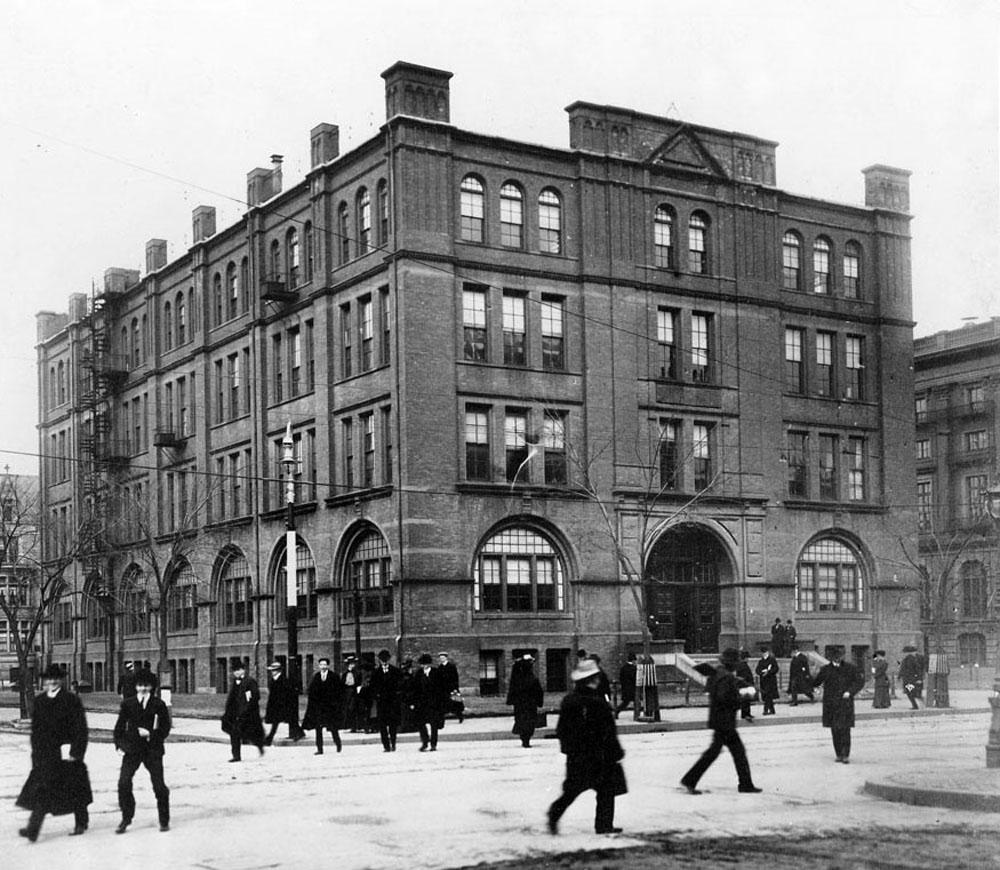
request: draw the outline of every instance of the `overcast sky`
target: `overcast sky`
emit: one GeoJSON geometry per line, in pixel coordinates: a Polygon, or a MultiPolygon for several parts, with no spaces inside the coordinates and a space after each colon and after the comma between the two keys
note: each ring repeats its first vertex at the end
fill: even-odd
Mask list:
{"type": "Polygon", "coordinates": [[[333,3],[260,0],[160,3],[3,1],[0,11],[0,240],[5,268],[0,296],[0,358],[5,404],[0,420],[0,466],[34,474],[36,445],[35,313],[39,310],[65,311],[70,292],[87,292],[109,266],[143,268],[146,239],[166,238],[170,259],[183,255],[191,239],[191,210],[201,203],[217,207],[220,230],[241,216],[247,171],[282,153],[286,188],[300,180],[309,166],[309,129],[322,121],[340,125],[342,154],[372,135],[385,118],[382,71],[400,59],[451,70],[451,122],[459,127],[557,147],[569,146],[565,107],[578,98],[776,139],[778,187],[818,198],[863,204],[862,168],[880,162],[912,170],[913,293],[917,335],[962,326],[962,318],[1000,316],[998,186],[998,7],[994,0],[786,2],[731,0],[612,3],[581,0],[333,3]]]}

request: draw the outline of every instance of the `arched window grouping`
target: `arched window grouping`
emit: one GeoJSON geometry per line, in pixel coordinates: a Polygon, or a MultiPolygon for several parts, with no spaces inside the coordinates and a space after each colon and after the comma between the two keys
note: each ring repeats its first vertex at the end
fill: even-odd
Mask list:
{"type": "MultiPolygon", "coordinates": [[[[316,569],[314,558],[309,546],[301,536],[297,536],[296,557],[296,596],[298,619],[315,619],[317,614],[316,569]]],[[[271,564],[270,578],[275,597],[275,622],[284,623],[286,619],[286,546],[283,538],[274,554],[271,564]]]]}
{"type": "Polygon", "coordinates": [[[863,610],[863,572],[861,560],[853,548],[839,538],[823,537],[811,542],[800,555],[796,568],[796,609],[800,612],[858,612],[863,610]]]}
{"type": "Polygon", "coordinates": [[[253,623],[253,588],[249,565],[245,555],[237,548],[231,548],[225,552],[222,565],[218,572],[217,589],[219,620],[221,626],[230,628],[248,626],[253,623]]]}
{"type": "Polygon", "coordinates": [[[838,289],[845,299],[862,299],[862,250],[858,241],[852,240],[845,242],[839,264],[839,273],[835,272],[836,254],[833,241],[825,236],[817,236],[810,241],[812,256],[803,258],[802,250],[808,250],[799,231],[791,229],[784,231],[782,238],[782,286],[784,290],[797,291],[809,289],[814,293],[822,295],[833,295],[838,289]],[[810,270],[807,276],[806,267],[810,270]]]}
{"type": "Polygon", "coordinates": [[[363,617],[376,617],[390,615],[393,611],[392,574],[391,556],[385,539],[377,529],[370,528],[359,535],[352,544],[347,555],[345,569],[346,588],[351,592],[349,599],[345,599],[345,614],[352,619],[356,611],[363,617]]]}
{"type": "Polygon", "coordinates": [[[565,609],[565,567],[563,558],[551,540],[536,529],[523,526],[512,526],[501,529],[486,540],[476,554],[473,567],[474,583],[474,610],[481,613],[496,612],[530,612],[561,611],[565,609]]]}
{"type": "Polygon", "coordinates": [[[126,569],[122,582],[123,630],[126,635],[134,635],[147,634],[149,630],[149,614],[146,581],[143,571],[138,565],[133,564],[126,569]]]}
{"type": "Polygon", "coordinates": [[[198,626],[197,613],[197,577],[189,561],[183,557],[170,567],[171,578],[168,584],[168,632],[188,632],[196,630],[198,626]]]}

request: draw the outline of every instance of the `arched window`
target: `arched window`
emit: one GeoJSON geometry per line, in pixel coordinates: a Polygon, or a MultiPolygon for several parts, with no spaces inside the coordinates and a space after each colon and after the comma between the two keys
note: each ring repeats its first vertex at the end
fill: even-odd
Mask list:
{"type": "Polygon", "coordinates": [[[979,633],[960,634],[958,638],[959,656],[960,664],[964,666],[983,666],[987,665],[986,650],[986,641],[984,635],[979,633]]]}
{"type": "Polygon", "coordinates": [[[295,228],[290,228],[286,235],[286,259],[288,271],[288,281],[290,289],[296,287],[300,284],[301,278],[300,247],[298,233],[295,228]]]}
{"type": "MultiPolygon", "coordinates": [[[[296,596],[299,619],[315,619],[317,614],[316,569],[311,549],[301,536],[297,536],[296,556],[297,592],[296,596]]],[[[274,590],[276,613],[276,622],[284,623],[286,619],[287,602],[286,593],[286,546],[283,538],[273,557],[270,575],[271,583],[274,590]]]]}
{"type": "Polygon", "coordinates": [[[829,294],[831,282],[830,267],[830,243],[823,237],[816,239],[813,246],[813,289],[815,293],[829,294]]]}
{"type": "Polygon", "coordinates": [[[506,247],[517,248],[522,248],[524,243],[523,222],[523,196],[519,187],[511,182],[507,182],[500,188],[500,218],[501,244],[506,247]]]}
{"type": "Polygon", "coordinates": [[[668,207],[662,205],[657,207],[654,213],[654,265],[660,268],[672,268],[674,264],[673,215],[668,207]]]}
{"type": "Polygon", "coordinates": [[[377,191],[377,213],[379,224],[379,230],[378,245],[383,246],[388,245],[389,237],[389,206],[387,182],[384,179],[379,181],[377,191]]]}
{"type": "Polygon", "coordinates": [[[348,206],[346,202],[341,202],[338,211],[337,231],[339,239],[339,263],[342,265],[347,263],[350,259],[350,238],[348,206]]]}
{"type": "Polygon", "coordinates": [[[177,346],[181,346],[186,343],[187,337],[186,306],[183,292],[179,292],[176,298],[176,324],[177,346]]]}
{"type": "Polygon", "coordinates": [[[173,346],[173,325],[172,308],[171,304],[168,300],[164,305],[164,323],[163,327],[164,349],[170,351],[173,346]]]}
{"type": "Polygon", "coordinates": [[[696,274],[707,274],[709,270],[707,239],[708,219],[702,212],[694,212],[689,219],[689,271],[696,274]]]}
{"type": "Polygon", "coordinates": [[[212,293],[214,316],[214,325],[218,326],[225,320],[224,309],[224,298],[222,280],[221,274],[217,272],[213,274],[212,293]]]}
{"type": "Polygon", "coordinates": [[[122,582],[123,622],[123,632],[127,635],[147,634],[149,630],[149,615],[146,582],[143,572],[138,565],[134,564],[126,569],[122,582]]]}
{"type": "Polygon", "coordinates": [[[986,572],[983,563],[974,560],[964,562],[961,567],[962,599],[962,615],[967,618],[984,618],[987,614],[988,594],[986,572]]]}
{"type": "Polygon", "coordinates": [[[373,528],[365,531],[351,545],[346,561],[346,588],[353,593],[349,602],[345,597],[345,616],[353,619],[355,606],[362,616],[384,616],[393,613],[392,576],[392,567],[390,554],[387,543],[379,531],[373,528]]]}
{"type": "Polygon", "coordinates": [[[133,318],[131,326],[132,332],[131,346],[132,354],[132,362],[133,368],[138,368],[142,359],[142,345],[139,322],[138,318],[133,318]]]}
{"type": "Polygon", "coordinates": [[[548,188],[540,193],[538,201],[539,248],[541,252],[557,254],[562,253],[562,211],[561,200],[558,193],[554,189],[548,188]]]}
{"type": "Polygon", "coordinates": [[[236,317],[238,313],[240,290],[239,274],[235,264],[231,262],[227,265],[226,274],[227,319],[232,319],[236,317]]]}
{"type": "Polygon", "coordinates": [[[815,540],[802,552],[796,567],[796,609],[801,612],[831,611],[846,612],[858,612],[863,610],[863,582],[861,562],[854,550],[841,540],[828,537],[815,540]]]}
{"type": "Polygon", "coordinates": [[[844,294],[845,298],[857,299],[861,298],[861,248],[856,242],[850,241],[845,245],[843,261],[843,278],[844,294]]]}
{"type": "Polygon", "coordinates": [[[783,235],[782,244],[783,289],[796,291],[801,289],[801,242],[799,237],[796,233],[789,231],[783,235]]]}
{"type": "Polygon", "coordinates": [[[476,177],[469,175],[464,178],[460,187],[460,236],[462,240],[480,243],[484,241],[485,201],[483,184],[476,177]]]}
{"type": "Polygon", "coordinates": [[[241,551],[233,548],[226,552],[223,564],[218,576],[218,599],[220,607],[220,624],[226,627],[250,626],[253,621],[252,582],[248,561],[241,551]]]}
{"type": "Polygon", "coordinates": [[[473,568],[474,578],[474,609],[478,612],[512,612],[561,611],[565,609],[565,571],[563,561],[557,549],[547,537],[532,528],[512,525],[496,533],[483,544],[476,555],[473,568]]]}
{"type": "Polygon", "coordinates": [[[304,270],[303,271],[303,281],[307,283],[313,281],[314,267],[314,237],[313,226],[311,222],[306,222],[303,231],[303,247],[302,258],[304,270]]]}
{"type": "Polygon", "coordinates": [[[371,250],[371,209],[370,196],[367,188],[362,188],[358,191],[356,204],[357,216],[358,252],[360,257],[371,250]]]}
{"type": "Polygon", "coordinates": [[[57,383],[56,387],[57,391],[53,389],[53,395],[58,395],[58,402],[60,405],[64,404],[68,401],[67,390],[66,367],[63,361],[59,361],[57,368],[57,383]]]}
{"type": "Polygon", "coordinates": [[[278,239],[273,239],[270,248],[269,275],[273,280],[280,281],[283,277],[281,263],[281,245],[278,239]]]}
{"type": "Polygon", "coordinates": [[[197,578],[188,560],[182,557],[175,565],[171,566],[171,577],[168,587],[168,632],[189,632],[197,629],[197,578]]]}
{"type": "Polygon", "coordinates": [[[249,262],[247,256],[241,260],[239,275],[239,283],[241,299],[241,312],[245,314],[249,312],[250,303],[249,284],[249,262]]]}

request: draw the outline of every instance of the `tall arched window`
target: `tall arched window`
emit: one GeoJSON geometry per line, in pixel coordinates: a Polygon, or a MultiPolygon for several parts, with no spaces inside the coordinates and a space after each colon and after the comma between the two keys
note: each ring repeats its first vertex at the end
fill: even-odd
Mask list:
{"type": "Polygon", "coordinates": [[[460,187],[460,236],[462,240],[479,243],[484,242],[485,205],[484,188],[482,182],[474,176],[469,175],[464,178],[460,187]]]}
{"type": "Polygon", "coordinates": [[[389,206],[387,182],[384,179],[379,181],[377,191],[377,213],[379,228],[378,244],[381,246],[387,246],[389,239],[389,206]]]}
{"type": "Polygon", "coordinates": [[[709,270],[708,250],[707,241],[708,219],[702,212],[694,212],[689,219],[688,237],[689,245],[689,271],[696,274],[707,274],[709,270]]]}
{"type": "Polygon", "coordinates": [[[783,287],[787,290],[797,291],[801,289],[801,241],[796,233],[789,231],[784,234],[782,242],[783,287]]]}
{"type": "Polygon", "coordinates": [[[345,598],[345,616],[353,619],[355,604],[363,616],[384,616],[393,613],[392,574],[391,556],[385,539],[377,529],[369,528],[353,542],[347,555],[345,586],[352,594],[350,601],[345,598]]]}
{"type": "Polygon", "coordinates": [[[474,578],[474,609],[478,612],[512,612],[561,611],[565,609],[565,570],[563,560],[554,544],[538,530],[521,526],[512,526],[499,531],[483,543],[476,555],[473,568],[474,578]]]}
{"type": "Polygon", "coordinates": [[[131,326],[132,332],[131,346],[132,354],[132,364],[133,368],[138,368],[141,363],[142,357],[142,345],[139,322],[138,318],[133,318],[131,326]]]}
{"type": "Polygon", "coordinates": [[[220,622],[224,627],[235,627],[253,625],[252,580],[248,562],[244,554],[236,548],[231,548],[225,553],[224,562],[218,574],[218,595],[220,622]]]}
{"type": "Polygon", "coordinates": [[[85,591],[86,637],[95,639],[108,637],[109,632],[108,606],[109,602],[106,589],[97,582],[88,582],[85,591]]]}
{"type": "Polygon", "coordinates": [[[168,632],[188,632],[196,630],[198,626],[197,615],[197,578],[189,561],[182,557],[171,569],[172,576],[169,584],[168,621],[168,632]]]}
{"type": "Polygon", "coordinates": [[[173,345],[173,326],[172,305],[168,300],[164,305],[164,320],[163,329],[164,349],[168,351],[172,349],[173,345]]]}
{"type": "Polygon", "coordinates": [[[130,635],[147,634],[149,630],[149,617],[148,602],[145,577],[141,568],[134,563],[126,569],[122,582],[123,620],[123,634],[130,635]]]}
{"type": "Polygon", "coordinates": [[[964,562],[961,567],[962,599],[962,615],[967,618],[984,618],[987,614],[988,593],[986,571],[982,562],[974,560],[964,562]]]}
{"type": "Polygon", "coordinates": [[[358,250],[359,256],[363,255],[371,250],[371,207],[370,196],[367,188],[361,188],[357,195],[357,216],[358,250]]]}
{"type": "Polygon", "coordinates": [[[250,303],[249,284],[249,262],[247,257],[243,257],[240,265],[239,280],[241,300],[241,312],[245,314],[249,312],[250,303]]]}
{"type": "Polygon", "coordinates": [[[539,251],[547,253],[562,254],[562,209],[560,195],[554,190],[548,187],[539,194],[538,203],[539,251]]]}
{"type": "Polygon", "coordinates": [[[856,242],[850,241],[845,245],[843,261],[843,278],[844,294],[845,298],[857,299],[861,297],[861,248],[856,242]]]}
{"type": "Polygon", "coordinates": [[[338,210],[337,231],[338,237],[339,263],[342,265],[347,263],[350,259],[350,238],[349,215],[348,206],[346,202],[341,202],[338,210]]]}
{"type": "Polygon", "coordinates": [[[853,549],[844,542],[836,538],[828,537],[815,540],[802,552],[796,567],[796,609],[801,612],[831,611],[856,612],[863,610],[863,581],[861,561],[853,549]]]}
{"type": "MultiPolygon", "coordinates": [[[[296,595],[298,615],[299,619],[315,619],[317,614],[316,569],[312,551],[301,536],[297,536],[296,557],[296,595]]],[[[276,622],[284,623],[286,619],[286,547],[283,539],[275,552],[271,565],[270,577],[275,596],[276,622]]]]}
{"type": "Polygon", "coordinates": [[[522,248],[524,243],[523,220],[523,196],[519,187],[511,182],[507,182],[500,188],[500,218],[501,244],[506,247],[517,248],[522,248]]]}
{"type": "Polygon", "coordinates": [[[829,294],[831,285],[830,262],[830,243],[823,237],[816,239],[813,246],[813,289],[815,293],[829,294]]]}
{"type": "Polygon", "coordinates": [[[303,231],[303,248],[302,257],[304,270],[303,271],[303,278],[304,282],[312,282],[314,273],[314,234],[312,222],[306,222],[303,231]]]}
{"type": "Polygon", "coordinates": [[[232,319],[236,317],[238,313],[240,290],[239,274],[235,264],[231,262],[227,265],[226,272],[226,289],[227,311],[227,319],[232,319]]]}
{"type": "Polygon", "coordinates": [[[224,297],[222,279],[221,274],[217,272],[213,274],[212,289],[212,294],[214,314],[214,325],[218,327],[225,319],[224,297]]]}
{"type": "Polygon", "coordinates": [[[654,213],[654,265],[660,268],[672,268],[674,264],[673,215],[670,209],[662,205],[657,207],[654,213]]]}
{"type": "Polygon", "coordinates": [[[286,250],[285,254],[287,263],[288,273],[288,283],[291,288],[297,287],[301,281],[300,247],[298,233],[295,228],[290,228],[286,235],[286,250]]]}
{"type": "Polygon", "coordinates": [[[176,298],[176,324],[177,346],[181,346],[187,342],[187,321],[185,301],[183,292],[179,292],[176,298]]]}

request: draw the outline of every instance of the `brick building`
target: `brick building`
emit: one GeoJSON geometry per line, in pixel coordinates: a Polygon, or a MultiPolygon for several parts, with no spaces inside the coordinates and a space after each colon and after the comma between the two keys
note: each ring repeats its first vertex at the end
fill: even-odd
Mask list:
{"type": "Polygon", "coordinates": [[[280,157],[248,174],[248,210],[237,224],[217,231],[212,207],[195,208],[191,250],[168,264],[162,240],[148,242],[146,274],[111,268],[99,297],[73,296],[68,314],[39,313],[42,469],[50,547],[64,546],[81,522],[100,533],[54,617],[52,658],[101,684],[121,657],[155,659],[158,608],[141,527],[148,527],[177,589],[169,601],[169,653],[175,689],[198,692],[223,687],[233,657],[258,665],[286,649],[280,441],[290,420],[295,444],[300,650],[307,671],[316,655],[388,648],[403,656],[446,648],[458,662],[466,688],[501,692],[511,654],[531,649],[549,690],[564,688],[573,651],[585,646],[614,670],[648,618],[656,639],[696,653],[767,640],[774,617],[795,618],[800,639],[845,643],[861,661],[876,644],[896,650],[915,637],[915,619],[880,560],[914,524],[908,172],[877,164],[864,170],[865,205],[843,205],[787,193],[776,186],[775,142],[583,101],[569,105],[569,148],[539,147],[451,125],[448,72],[398,62],[385,72],[386,122],[372,139],[341,155],[333,123],[311,130],[312,168],[305,179],[284,191],[280,157]],[[645,611],[640,615],[602,518],[604,510],[643,582],[645,611]]]}
{"type": "MultiPolygon", "coordinates": [[[[997,663],[998,641],[996,596],[997,590],[996,529],[985,513],[984,491],[997,485],[997,400],[1000,376],[1000,317],[917,339],[914,344],[916,438],[915,449],[919,539],[921,552],[933,562],[935,550],[955,553],[956,558],[941,601],[943,646],[952,666],[951,684],[987,686],[997,663]],[[980,675],[980,668],[988,667],[989,675],[980,675]]],[[[934,646],[934,598],[924,602],[922,620],[927,648],[934,646]]]]}

